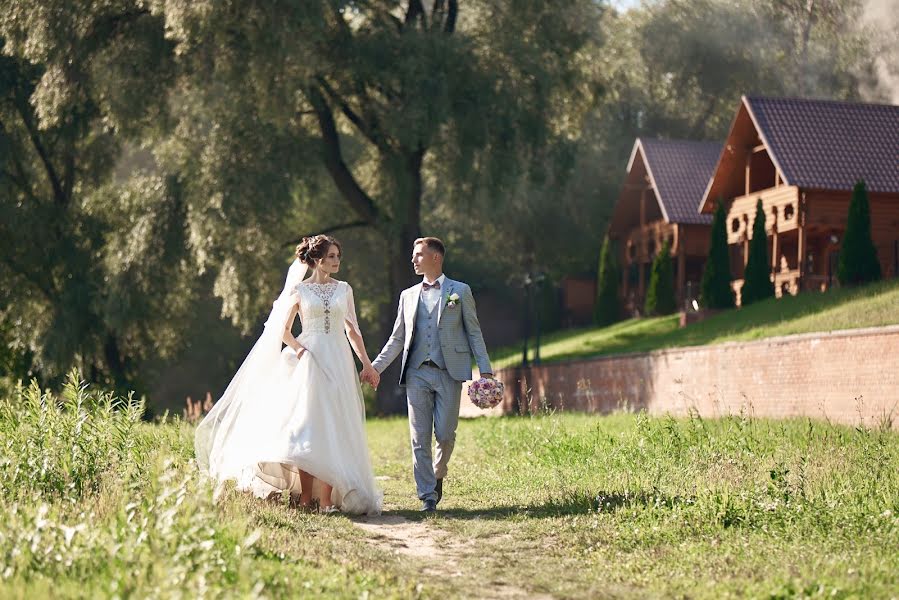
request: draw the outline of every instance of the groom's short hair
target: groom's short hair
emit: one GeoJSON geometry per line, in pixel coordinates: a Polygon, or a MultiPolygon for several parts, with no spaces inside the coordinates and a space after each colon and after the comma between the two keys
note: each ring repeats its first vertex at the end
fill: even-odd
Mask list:
{"type": "Polygon", "coordinates": [[[444,243],[439,239],[435,237],[423,237],[415,240],[414,245],[423,244],[440,254],[441,256],[445,256],[446,252],[444,243]]]}

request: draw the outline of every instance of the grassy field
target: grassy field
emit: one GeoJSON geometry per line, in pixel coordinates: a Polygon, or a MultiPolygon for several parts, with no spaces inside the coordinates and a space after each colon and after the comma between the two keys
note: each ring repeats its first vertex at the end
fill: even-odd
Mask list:
{"type": "Polygon", "coordinates": [[[899,434],[885,430],[856,429],[800,420],[772,421],[736,417],[719,420],[651,418],[643,414],[566,415],[462,421],[439,515],[423,518],[416,510],[405,419],[374,420],[367,425],[374,463],[386,493],[386,511],[430,532],[439,547],[452,555],[452,571],[435,577],[428,561],[397,554],[377,544],[347,516],[307,514],[230,492],[216,505],[192,466],[192,427],[180,422],[151,425],[138,421],[139,408],[112,410],[118,401],[70,387],[60,400],[33,390],[0,402],[0,597],[295,597],[300,596],[417,598],[539,595],[564,598],[723,597],[895,597],[899,584],[899,434]]]}
{"type": "MultiPolygon", "coordinates": [[[[558,332],[545,337],[541,345],[541,358],[545,361],[563,360],[615,353],[640,352],[672,347],[688,346],[757,339],[773,336],[899,324],[899,280],[891,280],[859,288],[830,290],[826,293],[805,293],[776,300],[769,300],[737,310],[726,311],[706,320],[680,329],[677,316],[627,320],[608,327],[558,332]]],[[[521,363],[521,349],[517,346],[491,351],[494,367],[501,368],[521,363]]]]}

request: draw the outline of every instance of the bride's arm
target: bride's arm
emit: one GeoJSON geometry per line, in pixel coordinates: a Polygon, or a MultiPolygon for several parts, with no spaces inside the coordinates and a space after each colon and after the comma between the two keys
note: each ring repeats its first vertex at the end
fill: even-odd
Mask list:
{"type": "Polygon", "coordinates": [[[357,320],[352,289],[347,283],[347,306],[345,322],[345,330],[350,344],[363,366],[361,374],[363,381],[369,381],[373,387],[377,387],[380,377],[376,370],[373,367],[370,359],[365,348],[364,341],[357,320]]]}
{"type": "Polygon", "coordinates": [[[361,334],[351,328],[348,328],[347,333],[348,338],[355,353],[359,358],[364,368],[371,367],[371,361],[369,358],[365,349],[364,342],[361,334]]]}
{"type": "Polygon", "coordinates": [[[305,349],[299,343],[294,337],[292,333],[292,327],[295,318],[299,310],[299,305],[295,303],[286,322],[282,337],[282,341],[295,352],[298,357],[300,356],[305,349]]]}

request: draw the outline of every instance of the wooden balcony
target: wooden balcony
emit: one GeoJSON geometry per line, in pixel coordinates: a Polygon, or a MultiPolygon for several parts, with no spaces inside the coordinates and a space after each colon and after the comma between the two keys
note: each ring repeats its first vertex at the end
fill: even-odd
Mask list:
{"type": "Polygon", "coordinates": [[[784,294],[797,295],[800,289],[800,271],[796,269],[786,271],[776,272],[773,277],[774,281],[775,294],[777,298],[781,298],[784,294]]]}
{"type": "Polygon", "coordinates": [[[795,186],[781,185],[734,198],[727,217],[728,244],[735,244],[750,238],[756,213],[756,203],[761,198],[766,217],[765,221],[767,234],[779,233],[799,229],[799,189],[795,186]]]}
{"type": "Polygon", "coordinates": [[[670,240],[672,245],[672,256],[677,254],[678,233],[676,225],[660,220],[632,229],[628,235],[625,244],[626,253],[625,258],[627,264],[652,262],[655,255],[662,247],[666,240],[670,240]]]}
{"type": "MultiPolygon", "coordinates": [[[[782,298],[785,294],[796,295],[801,291],[823,291],[833,285],[832,278],[822,275],[802,275],[798,269],[792,269],[773,273],[773,280],[776,298],[782,298]]],[[[741,291],[744,284],[744,279],[736,279],[731,282],[731,287],[736,294],[737,304],[741,305],[741,291]]]]}

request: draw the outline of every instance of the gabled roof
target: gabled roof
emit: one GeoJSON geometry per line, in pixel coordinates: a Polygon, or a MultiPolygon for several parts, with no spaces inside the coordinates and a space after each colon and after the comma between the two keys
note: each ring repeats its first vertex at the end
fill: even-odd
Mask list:
{"type": "MultiPolygon", "coordinates": [[[[746,111],[769,156],[786,184],[809,189],[850,190],[858,179],[864,179],[870,192],[899,193],[899,106],[808,99],[744,96],[724,146],[732,153],[738,149],[733,147],[741,113],[746,111]]],[[[707,203],[713,189],[722,190],[714,179],[720,176],[729,177],[732,170],[723,167],[727,157],[722,155],[703,198],[702,207],[707,203]]]]}
{"type": "Polygon", "coordinates": [[[708,216],[698,214],[696,210],[697,199],[702,197],[721,152],[721,143],[715,142],[637,138],[628,165],[628,172],[632,169],[635,158],[641,153],[666,222],[678,223],[710,224],[711,220],[708,216]]]}
{"type": "Polygon", "coordinates": [[[711,224],[711,216],[697,213],[695,208],[705,189],[720,153],[721,145],[716,142],[638,138],[635,142],[627,167],[627,175],[612,216],[611,229],[628,228],[630,223],[639,218],[639,188],[647,186],[653,190],[658,207],[649,207],[647,215],[650,219],[660,217],[670,223],[697,224],[711,224]]]}

